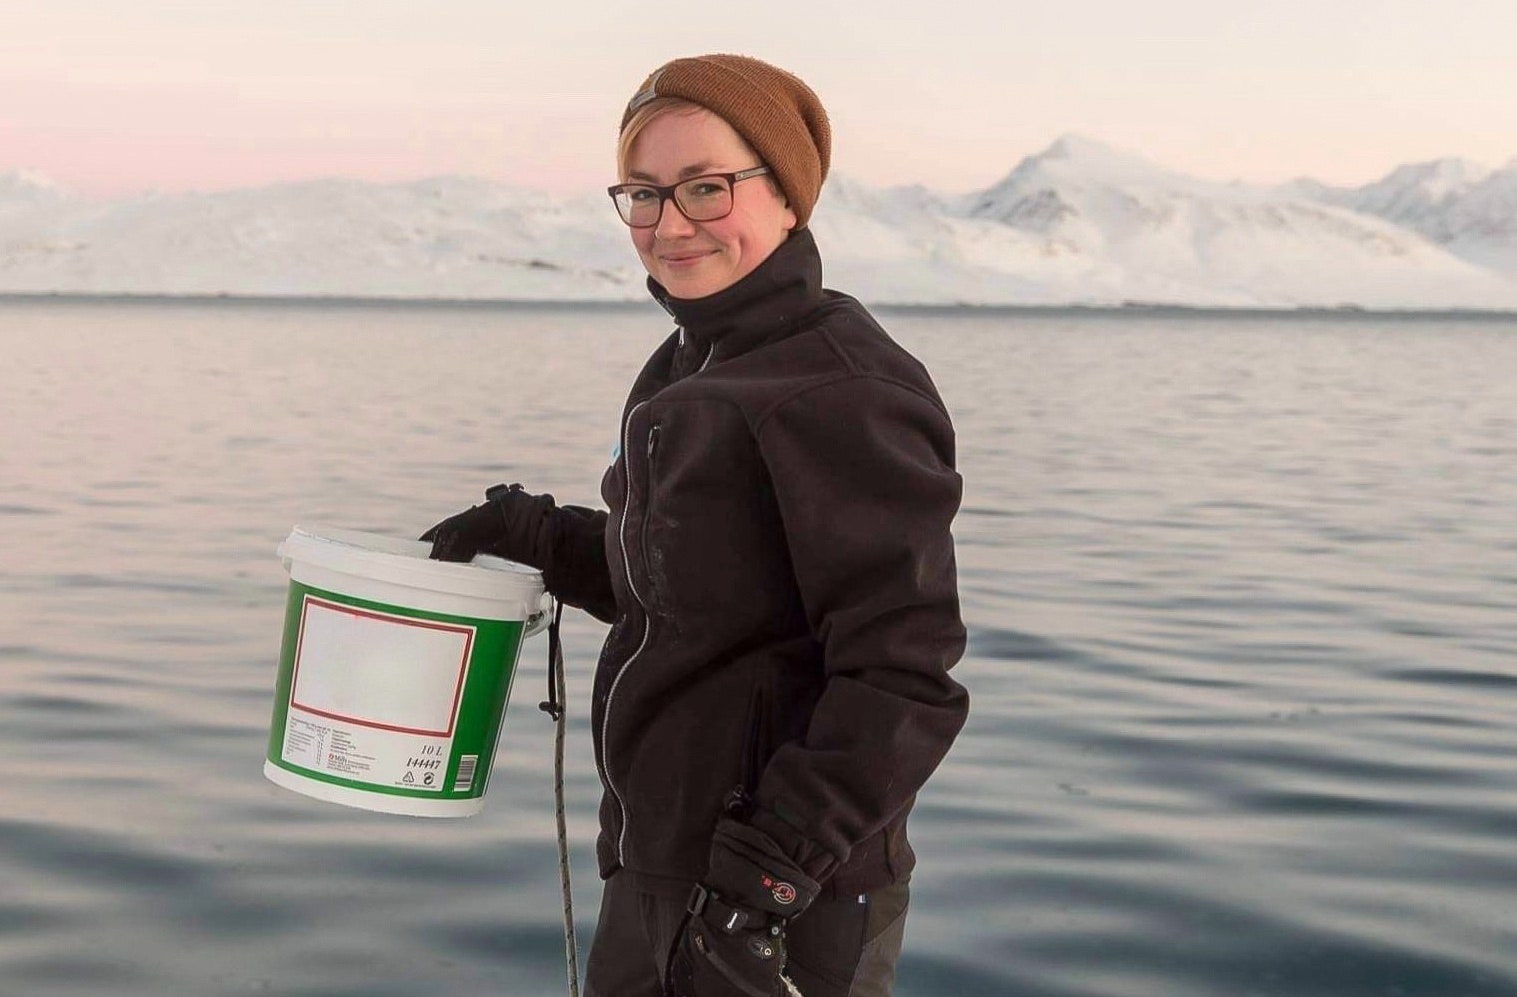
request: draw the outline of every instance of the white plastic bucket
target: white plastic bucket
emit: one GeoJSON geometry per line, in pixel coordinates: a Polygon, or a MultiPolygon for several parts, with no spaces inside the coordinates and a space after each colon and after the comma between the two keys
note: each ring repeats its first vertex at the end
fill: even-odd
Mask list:
{"type": "Polygon", "coordinates": [[[275,784],[323,800],[381,812],[434,817],[468,816],[481,811],[499,731],[523,639],[547,622],[539,604],[545,591],[538,571],[485,554],[466,564],[432,561],[428,543],[341,529],[297,526],[278,549],[291,578],[265,773],[275,784]]]}

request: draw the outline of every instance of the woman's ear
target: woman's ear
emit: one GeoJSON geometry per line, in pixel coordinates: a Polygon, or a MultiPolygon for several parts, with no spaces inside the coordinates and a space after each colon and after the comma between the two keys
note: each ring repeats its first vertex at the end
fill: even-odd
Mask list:
{"type": "Polygon", "coordinates": [[[784,192],[775,185],[774,190],[776,197],[780,200],[782,207],[782,229],[788,232],[794,230],[798,220],[795,212],[784,192]]]}
{"type": "Polygon", "coordinates": [[[763,177],[770,190],[781,202],[784,210],[782,228],[787,231],[791,231],[796,227],[797,217],[786,196],[784,191],[771,175],[763,177]]]}

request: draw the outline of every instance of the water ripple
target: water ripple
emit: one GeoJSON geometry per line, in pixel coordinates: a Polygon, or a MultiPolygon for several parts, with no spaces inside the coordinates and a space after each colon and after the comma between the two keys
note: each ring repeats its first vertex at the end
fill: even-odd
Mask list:
{"type": "Polygon", "coordinates": [[[1451,669],[1403,669],[1386,672],[1385,677],[1398,681],[1441,686],[1450,686],[1497,691],[1517,691],[1517,674],[1451,669]]]}
{"type": "MultiPolygon", "coordinates": [[[[969,651],[954,673],[971,689],[971,717],[910,820],[918,858],[899,997],[1480,997],[1517,995],[1517,701],[1512,446],[1517,406],[1517,322],[892,311],[890,332],[925,360],[956,416],[966,499],[955,529],[969,651]]],[[[18,626],[0,644],[0,744],[11,802],[0,822],[0,995],[116,997],[534,995],[563,992],[550,769],[551,730],[520,691],[508,715],[485,814],[467,821],[415,821],[348,810],[277,789],[260,775],[287,580],[272,550],[295,522],[322,521],[410,536],[502,479],[592,503],[626,387],[662,329],[651,309],[0,302],[0,392],[28,431],[0,515],[27,535],[0,567],[0,594],[18,626]],[[545,356],[539,376],[511,383],[476,375],[479,356],[545,356]]],[[[591,667],[605,629],[576,614],[566,622],[572,704],[567,786],[578,907],[588,939],[599,894],[591,851],[599,786],[586,717],[591,667]]]]}

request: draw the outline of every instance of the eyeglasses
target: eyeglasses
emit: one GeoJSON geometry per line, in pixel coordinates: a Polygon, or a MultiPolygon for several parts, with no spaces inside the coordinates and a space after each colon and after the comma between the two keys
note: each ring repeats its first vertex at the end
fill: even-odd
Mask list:
{"type": "Polygon", "coordinates": [[[635,228],[650,228],[658,225],[665,201],[672,199],[680,211],[691,221],[701,222],[718,220],[730,214],[733,209],[733,186],[740,181],[771,173],[768,166],[759,166],[734,173],[713,173],[690,178],[673,185],[664,186],[634,183],[613,185],[607,189],[621,218],[628,226],[635,228]]]}

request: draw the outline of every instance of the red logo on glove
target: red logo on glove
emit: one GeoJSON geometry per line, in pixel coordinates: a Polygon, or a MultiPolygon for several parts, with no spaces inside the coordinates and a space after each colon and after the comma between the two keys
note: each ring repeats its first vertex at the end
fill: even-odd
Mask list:
{"type": "Polygon", "coordinates": [[[777,881],[766,875],[761,878],[761,885],[770,891],[776,902],[782,905],[788,905],[796,901],[797,895],[795,887],[787,882],[777,881]]]}

